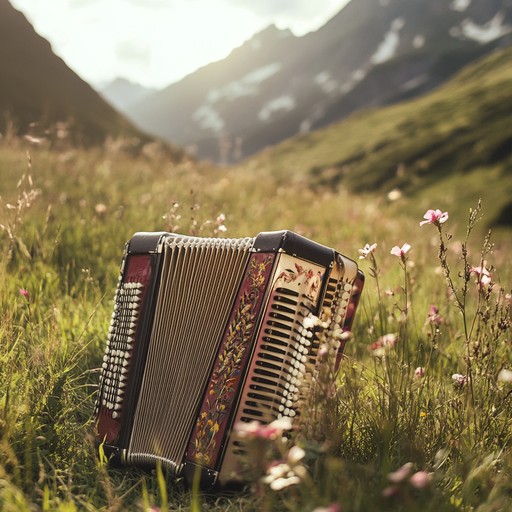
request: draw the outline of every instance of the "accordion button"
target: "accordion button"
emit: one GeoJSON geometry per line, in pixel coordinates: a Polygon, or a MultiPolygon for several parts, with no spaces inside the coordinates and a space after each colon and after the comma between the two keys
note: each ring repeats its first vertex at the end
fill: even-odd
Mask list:
{"type": "Polygon", "coordinates": [[[118,412],[114,411],[112,414],[112,418],[115,419],[116,419],[120,416],[118,412]]]}

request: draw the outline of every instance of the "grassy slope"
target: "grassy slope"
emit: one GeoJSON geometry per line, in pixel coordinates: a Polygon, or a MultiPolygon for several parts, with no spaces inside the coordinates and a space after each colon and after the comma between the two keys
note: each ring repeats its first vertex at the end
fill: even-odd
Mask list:
{"type": "MultiPolygon", "coordinates": [[[[382,215],[386,204],[377,196],[352,196],[345,191],[316,190],[269,176],[206,168],[189,163],[177,165],[165,159],[128,158],[121,152],[32,150],[32,164],[27,168],[26,149],[21,142],[0,143],[0,224],[10,228],[13,239],[0,227],[0,510],[147,510],[147,504],[165,504],[158,476],[133,469],[107,471],[98,465],[91,436],[91,418],[98,371],[103,351],[123,243],[136,230],[171,230],[208,236],[214,234],[216,216],[223,211],[230,236],[253,235],[261,230],[291,228],[353,256],[366,241],[377,241],[381,290],[394,290],[394,295],[379,297],[370,277],[355,327],[355,339],[347,348],[348,361],[339,390],[341,416],[337,418],[323,462],[310,468],[315,480],[281,493],[263,489],[256,495],[200,497],[204,510],[312,510],[317,506],[339,501],[347,511],[400,510],[401,502],[385,500],[380,493],[388,485],[387,474],[406,462],[413,462],[416,468],[435,471],[436,487],[404,498],[408,510],[467,510],[474,502],[492,505],[507,499],[512,462],[498,453],[511,444],[510,410],[504,396],[508,388],[493,385],[498,368],[510,360],[510,347],[501,341],[507,332],[496,331],[491,355],[485,357],[487,394],[481,394],[478,380],[478,426],[468,422],[474,414],[467,395],[454,390],[450,374],[465,372],[460,316],[448,297],[443,277],[434,273],[436,248],[431,245],[432,226],[418,228],[419,217],[382,215]],[[406,361],[398,352],[390,371],[373,359],[367,348],[380,334],[398,331],[410,348],[406,361]],[[401,321],[403,275],[397,259],[389,254],[390,247],[405,240],[413,244],[410,272],[410,318],[406,326],[401,321]],[[447,321],[432,344],[425,318],[429,303],[436,303],[447,321]],[[410,373],[418,366],[425,366],[429,376],[419,394],[410,373]],[[451,456],[440,469],[435,469],[436,454],[442,449],[451,456]],[[462,484],[470,477],[482,487],[476,495],[462,484]],[[28,300],[19,294],[20,287],[28,290],[28,300]],[[22,174],[31,173],[34,185],[22,174]],[[427,414],[425,422],[419,419],[420,412],[427,414]]],[[[197,500],[168,476],[166,486],[171,510],[186,510],[197,500]]],[[[507,251],[495,251],[489,261],[507,274],[507,251]]],[[[328,428],[312,414],[304,414],[305,430],[328,428]]],[[[479,263],[479,241],[470,245],[471,263],[479,263]]],[[[472,284],[468,300],[472,309],[478,296],[472,284]]],[[[309,436],[314,453],[320,438],[309,436]]],[[[450,226],[465,219],[451,215],[450,226]]],[[[499,275],[503,284],[510,282],[510,275],[499,275]]],[[[369,277],[367,262],[361,262],[369,277]]]]}
{"type": "Polygon", "coordinates": [[[510,202],[512,187],[511,159],[512,145],[512,48],[498,51],[478,63],[469,66],[446,84],[435,91],[418,99],[381,109],[359,112],[345,121],[315,132],[290,139],[241,164],[243,169],[258,170],[286,179],[291,175],[313,187],[327,187],[336,190],[341,184],[355,192],[370,191],[387,192],[398,187],[405,196],[400,207],[424,209],[435,204],[443,208],[449,207],[463,213],[479,196],[484,200],[490,225],[510,202]]]}

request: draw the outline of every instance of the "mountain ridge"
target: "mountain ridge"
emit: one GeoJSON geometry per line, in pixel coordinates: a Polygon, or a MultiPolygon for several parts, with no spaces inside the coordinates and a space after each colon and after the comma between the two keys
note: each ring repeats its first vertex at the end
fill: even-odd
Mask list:
{"type": "Polygon", "coordinates": [[[54,54],[50,43],[38,34],[23,14],[17,10],[6,0],[0,0],[0,132],[4,132],[10,124],[20,135],[29,132],[36,125],[40,133],[46,133],[59,123],[63,123],[69,126],[68,134],[74,143],[84,145],[99,144],[105,141],[107,137],[134,137],[147,141],[151,139],[108,103],[88,84],[72,71],[62,59],[54,54]]]}
{"type": "Polygon", "coordinates": [[[195,150],[198,157],[221,163],[233,163],[298,133],[316,129],[347,115],[347,103],[363,108],[395,102],[427,91],[438,85],[463,66],[499,46],[510,44],[512,27],[512,2],[508,0],[483,0],[468,2],[448,2],[444,0],[352,0],[336,15],[317,31],[298,37],[274,27],[260,33],[236,49],[225,59],[206,66],[132,106],[126,112],[129,118],[147,131],[195,150]],[[384,80],[393,90],[388,92],[379,85],[384,80]]]}
{"type": "Polygon", "coordinates": [[[434,203],[457,212],[463,217],[468,208],[475,205],[475,198],[483,198],[487,214],[486,227],[512,227],[512,172],[512,123],[512,47],[498,49],[466,66],[449,80],[430,92],[397,104],[355,112],[345,119],[306,134],[300,134],[251,157],[237,165],[234,171],[261,173],[261,181],[268,175],[284,186],[291,179],[311,188],[336,193],[340,187],[357,194],[370,192],[389,197],[392,203],[397,197],[397,212],[406,202],[413,204],[420,201],[427,210],[434,203]]]}

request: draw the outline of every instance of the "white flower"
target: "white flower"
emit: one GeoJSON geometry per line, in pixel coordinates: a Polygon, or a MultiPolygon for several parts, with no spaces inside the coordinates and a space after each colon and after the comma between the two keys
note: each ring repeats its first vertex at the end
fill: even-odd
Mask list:
{"type": "Polygon", "coordinates": [[[375,243],[371,245],[367,243],[363,248],[358,250],[359,254],[360,254],[359,259],[365,259],[367,256],[375,251],[377,247],[377,243],[375,243]]]}
{"type": "Polygon", "coordinates": [[[512,371],[504,368],[498,373],[497,380],[501,382],[505,382],[509,383],[512,382],[512,371]]]}
{"type": "Polygon", "coordinates": [[[301,448],[297,446],[293,446],[289,451],[287,455],[287,460],[292,464],[297,464],[299,461],[303,459],[306,454],[306,452],[301,448]]]}

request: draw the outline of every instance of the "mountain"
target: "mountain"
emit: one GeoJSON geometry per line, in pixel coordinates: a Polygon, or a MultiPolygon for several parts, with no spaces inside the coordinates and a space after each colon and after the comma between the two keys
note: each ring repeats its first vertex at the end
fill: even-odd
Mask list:
{"type": "Polygon", "coordinates": [[[36,33],[23,14],[13,8],[7,0],[0,0],[0,134],[12,123],[18,133],[24,134],[31,130],[35,122],[40,132],[54,127],[59,123],[66,123],[69,135],[73,142],[86,145],[101,143],[108,137],[136,137],[142,140],[150,140],[129,121],[115,110],[95,91],[66,65],[63,60],[54,54],[49,43],[36,33]]]}
{"type": "Polygon", "coordinates": [[[497,47],[510,44],[512,37],[512,0],[352,0],[320,30],[297,38],[290,32],[271,26],[236,49],[224,60],[203,67],[182,80],[131,105],[126,111],[127,115],[143,129],[194,150],[198,157],[228,163],[239,160],[298,133],[304,133],[343,118],[357,110],[392,103],[424,93],[438,85],[467,63],[488,53],[497,47]]]}
{"type": "Polygon", "coordinates": [[[334,193],[341,187],[355,193],[378,192],[392,202],[397,199],[397,214],[404,215],[407,205],[416,212],[433,208],[449,209],[460,218],[466,218],[469,207],[474,207],[479,197],[483,199],[485,218],[482,227],[512,227],[512,103],[512,47],[499,49],[467,66],[438,88],[419,97],[388,106],[361,111],[344,120],[306,134],[300,134],[264,151],[245,161],[234,172],[260,173],[263,181],[268,174],[286,186],[293,168],[293,179],[307,187],[334,193]]]}
{"type": "Polygon", "coordinates": [[[119,111],[125,110],[131,105],[147,97],[151,94],[157,92],[157,88],[148,88],[123,78],[118,77],[111,82],[99,88],[98,91],[103,98],[104,98],[119,111]]]}

